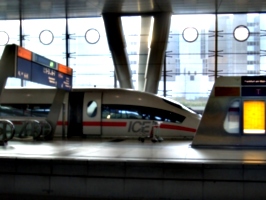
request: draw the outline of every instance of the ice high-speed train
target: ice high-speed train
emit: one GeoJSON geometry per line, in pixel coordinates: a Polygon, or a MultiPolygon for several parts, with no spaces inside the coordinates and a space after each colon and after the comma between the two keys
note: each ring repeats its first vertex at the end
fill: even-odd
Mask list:
{"type": "MultiPolygon", "coordinates": [[[[156,95],[133,90],[121,89],[101,89],[94,88],[90,89],[74,89],[70,92],[66,93],[62,106],[60,115],[58,119],[55,132],[55,136],[62,136],[62,130],[64,129],[67,136],[89,136],[110,137],[139,137],[140,134],[150,132],[155,121],[160,122],[157,130],[159,135],[165,138],[186,137],[193,137],[200,122],[201,116],[183,105],[165,98],[160,97],[156,95]]],[[[56,89],[4,89],[0,98],[1,105],[0,116],[5,119],[21,117],[41,118],[45,118],[47,115],[56,92],[56,89]]]]}

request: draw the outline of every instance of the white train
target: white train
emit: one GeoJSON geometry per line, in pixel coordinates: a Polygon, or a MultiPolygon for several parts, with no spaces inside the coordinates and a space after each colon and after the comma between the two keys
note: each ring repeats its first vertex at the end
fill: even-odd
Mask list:
{"type": "MultiPolygon", "coordinates": [[[[113,137],[138,137],[142,134],[148,134],[152,131],[154,121],[158,121],[159,125],[156,130],[159,135],[165,138],[188,137],[193,137],[196,132],[198,126],[201,119],[200,115],[183,105],[165,98],[155,95],[138,91],[125,89],[73,89],[73,91],[66,93],[55,131],[55,136],[61,136],[64,134],[69,137],[74,136],[86,136],[113,137]]],[[[55,89],[4,89],[1,99],[1,108],[0,112],[1,118],[11,119],[16,118],[23,118],[25,117],[37,119],[47,117],[56,91],[55,89]]]]}

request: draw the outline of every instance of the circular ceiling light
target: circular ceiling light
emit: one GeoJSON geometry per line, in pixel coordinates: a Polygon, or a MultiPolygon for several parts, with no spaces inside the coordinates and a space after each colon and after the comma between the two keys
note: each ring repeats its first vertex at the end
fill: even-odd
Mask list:
{"type": "Polygon", "coordinates": [[[234,30],[233,34],[235,39],[238,41],[242,42],[247,40],[250,34],[250,33],[249,29],[245,26],[243,25],[239,25],[241,26],[237,26],[234,30]]]}
{"type": "Polygon", "coordinates": [[[196,28],[192,27],[187,27],[189,28],[185,28],[183,31],[182,35],[185,41],[188,42],[193,42],[197,40],[198,36],[198,32],[196,28]]]}
{"type": "Polygon", "coordinates": [[[8,44],[9,40],[9,35],[4,31],[0,31],[0,46],[4,46],[4,45],[8,44]]]}
{"type": "Polygon", "coordinates": [[[45,45],[48,45],[52,43],[54,38],[54,36],[52,32],[48,30],[44,30],[40,33],[39,38],[40,42],[45,45]]]}
{"type": "Polygon", "coordinates": [[[99,41],[100,37],[100,36],[99,32],[95,29],[92,28],[92,29],[87,30],[85,34],[85,38],[88,43],[91,44],[95,44],[99,41]]]}

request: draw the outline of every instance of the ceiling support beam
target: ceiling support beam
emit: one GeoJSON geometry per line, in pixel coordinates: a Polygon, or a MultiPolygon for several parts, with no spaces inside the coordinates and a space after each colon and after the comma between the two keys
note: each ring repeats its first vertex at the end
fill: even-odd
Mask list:
{"type": "Polygon", "coordinates": [[[145,77],[144,91],[152,93],[157,94],[160,79],[165,56],[165,52],[167,47],[168,40],[171,21],[171,13],[158,13],[153,16],[154,18],[153,30],[152,34],[152,38],[150,43],[150,47],[148,57],[146,70],[145,77]]]}
{"type": "Polygon", "coordinates": [[[149,50],[148,43],[150,29],[151,25],[152,17],[150,16],[142,16],[141,19],[141,27],[140,38],[139,57],[138,77],[138,89],[139,91],[143,91],[144,89],[144,82],[145,78],[144,77],[146,69],[148,54],[149,50]]]}
{"type": "Polygon", "coordinates": [[[109,14],[105,13],[107,14],[103,14],[103,18],[105,26],[109,48],[111,52],[117,78],[119,82],[121,88],[128,88],[133,89],[131,70],[130,69],[128,58],[126,50],[126,43],[124,37],[121,19],[121,16],[120,16],[116,14],[109,14]]]}

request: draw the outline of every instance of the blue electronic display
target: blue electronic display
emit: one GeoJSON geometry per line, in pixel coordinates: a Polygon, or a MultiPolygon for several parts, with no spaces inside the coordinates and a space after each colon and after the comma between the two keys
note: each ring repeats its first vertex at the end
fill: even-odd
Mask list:
{"type": "Polygon", "coordinates": [[[47,86],[57,87],[57,71],[53,70],[53,69],[42,66],[36,63],[32,63],[32,81],[35,82],[42,84],[49,85],[47,86]]]}
{"type": "Polygon", "coordinates": [[[50,68],[57,69],[57,66],[55,62],[48,59],[44,57],[37,54],[33,54],[33,61],[43,65],[50,68]]]}
{"type": "Polygon", "coordinates": [[[17,66],[16,77],[20,78],[24,80],[31,80],[31,62],[29,61],[18,57],[17,62],[17,66]]]}
{"type": "Polygon", "coordinates": [[[242,96],[266,96],[266,88],[264,87],[242,87],[242,88],[241,92],[242,96]]]}
{"type": "Polygon", "coordinates": [[[70,75],[65,74],[58,72],[57,75],[58,73],[57,84],[57,88],[63,89],[66,90],[71,90],[72,86],[72,79],[70,75]]]}

